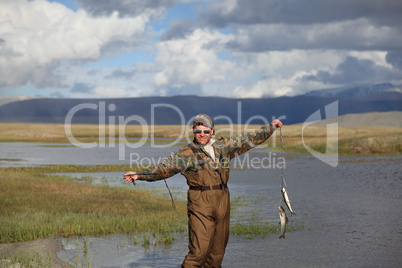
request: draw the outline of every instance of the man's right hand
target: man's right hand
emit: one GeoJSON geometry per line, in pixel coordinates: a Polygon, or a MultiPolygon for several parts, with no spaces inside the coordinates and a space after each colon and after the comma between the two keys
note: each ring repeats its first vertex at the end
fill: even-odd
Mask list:
{"type": "Polygon", "coordinates": [[[125,173],[123,178],[125,178],[123,179],[131,183],[137,180],[138,180],[139,177],[138,176],[136,173],[137,172],[130,171],[126,173],[125,173]]]}

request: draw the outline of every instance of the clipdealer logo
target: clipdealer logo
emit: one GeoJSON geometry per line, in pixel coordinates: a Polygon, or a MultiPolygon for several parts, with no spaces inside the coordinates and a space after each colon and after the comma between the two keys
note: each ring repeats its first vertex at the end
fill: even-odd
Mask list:
{"type": "MultiPolygon", "coordinates": [[[[314,150],[305,143],[304,134],[305,128],[317,122],[322,120],[321,111],[317,110],[307,118],[303,124],[302,129],[302,141],[303,145],[308,152],[315,157],[321,161],[333,167],[337,166],[339,161],[338,150],[338,122],[332,123],[328,123],[326,126],[326,150],[324,154],[314,150]]],[[[338,110],[338,100],[325,106],[325,115],[324,119],[328,119],[339,115],[338,110]]]]}
{"type": "MultiPolygon", "coordinates": [[[[185,117],[181,110],[176,106],[169,104],[152,104],[150,108],[151,121],[149,126],[144,118],[138,115],[132,115],[127,117],[121,116],[107,116],[108,125],[106,122],[106,113],[116,111],[116,105],[112,104],[106,105],[105,100],[98,103],[85,103],[79,104],[73,107],[66,116],[64,126],[66,136],[72,145],[77,147],[84,148],[106,147],[115,148],[117,143],[118,148],[119,160],[124,161],[126,158],[126,148],[136,149],[139,148],[149,141],[152,148],[166,148],[176,145],[185,138],[189,144],[192,140],[192,130],[187,127],[192,124],[194,116],[186,122],[185,117]],[[158,109],[171,109],[176,112],[180,120],[180,133],[176,140],[170,142],[162,145],[156,143],[152,134],[155,128],[155,120],[158,109]],[[98,111],[98,141],[90,142],[81,142],[73,135],[72,126],[73,118],[79,111],[89,109],[98,111]],[[141,130],[142,136],[134,141],[129,141],[126,137],[126,126],[133,123],[140,126],[141,130]],[[118,135],[115,135],[116,124],[118,131],[118,135]]],[[[304,138],[304,132],[307,127],[316,122],[322,120],[320,110],[317,110],[306,119],[302,127],[302,141],[303,145],[309,153],[328,165],[335,167],[338,165],[338,123],[327,124],[326,143],[326,153],[321,153],[316,151],[307,145],[304,138]]],[[[246,136],[249,131],[249,126],[256,120],[263,121],[263,124],[268,125],[276,118],[280,120],[285,120],[287,116],[272,117],[271,121],[264,117],[259,115],[252,116],[243,125],[241,101],[239,101],[237,107],[237,122],[226,116],[222,115],[214,117],[214,120],[226,121],[227,127],[216,130],[216,133],[224,132],[230,136],[241,135],[246,136]]],[[[325,119],[338,116],[338,101],[325,106],[325,119]]],[[[275,166],[274,162],[271,160],[260,163],[258,166],[275,166]]],[[[273,135],[270,139],[271,146],[276,148],[276,135],[273,135]]],[[[270,147],[267,143],[259,147],[270,147]]],[[[135,155],[134,159],[138,160],[139,155],[135,155]]],[[[240,166],[246,166],[242,162],[240,166]]]]}
{"type": "MultiPolygon", "coordinates": [[[[99,103],[85,103],[79,104],[70,109],[65,118],[64,127],[66,136],[70,143],[77,147],[84,148],[102,148],[107,147],[115,148],[117,143],[119,151],[119,160],[125,160],[127,148],[135,149],[139,148],[148,142],[152,148],[166,148],[176,145],[184,139],[189,143],[193,141],[193,136],[192,129],[187,126],[192,125],[193,117],[186,121],[183,112],[176,106],[169,104],[152,104],[150,107],[150,124],[142,117],[138,115],[124,116],[106,116],[107,112],[113,112],[117,109],[115,104],[106,105],[106,101],[99,101],[99,103]],[[152,134],[155,129],[155,124],[158,113],[165,112],[167,108],[176,113],[180,122],[180,132],[177,138],[167,144],[158,144],[152,134]],[[88,109],[98,111],[98,141],[88,142],[80,142],[74,135],[72,130],[73,118],[80,113],[86,113],[88,109]],[[142,135],[139,139],[129,141],[126,137],[126,127],[130,124],[135,124],[140,126],[142,135]],[[118,130],[118,135],[115,134],[116,125],[118,130]]],[[[222,114],[213,118],[226,126],[215,131],[216,135],[225,132],[227,136],[241,135],[246,136],[249,130],[249,126],[253,124],[253,122],[258,121],[268,126],[271,121],[264,117],[259,115],[252,116],[242,125],[242,106],[239,100],[237,107],[237,122],[235,122],[229,117],[222,114]]],[[[275,134],[271,139],[273,148],[276,143],[275,134]]],[[[286,116],[279,116],[278,120],[286,119],[286,116]]]]}

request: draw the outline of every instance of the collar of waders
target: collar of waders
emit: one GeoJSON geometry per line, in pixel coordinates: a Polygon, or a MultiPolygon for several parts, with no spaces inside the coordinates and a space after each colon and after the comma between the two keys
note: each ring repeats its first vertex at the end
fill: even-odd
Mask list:
{"type": "MultiPolygon", "coordinates": [[[[198,163],[204,171],[207,167],[206,166],[207,162],[203,159],[201,155],[205,155],[205,154],[201,148],[194,143],[189,145],[191,146],[190,147],[196,157],[198,163]]],[[[214,170],[219,173],[219,176],[222,183],[219,185],[212,186],[212,190],[213,189],[218,190],[214,188],[213,187],[222,187],[227,188],[227,185],[224,183],[220,169],[219,170],[219,167],[214,170]]],[[[199,189],[203,191],[206,190],[211,190],[209,189],[204,188],[204,189],[205,190],[199,189]]],[[[206,187],[210,188],[210,186],[199,186],[202,187],[206,187]]],[[[222,189],[224,188],[220,188],[218,189],[222,189]]]]}

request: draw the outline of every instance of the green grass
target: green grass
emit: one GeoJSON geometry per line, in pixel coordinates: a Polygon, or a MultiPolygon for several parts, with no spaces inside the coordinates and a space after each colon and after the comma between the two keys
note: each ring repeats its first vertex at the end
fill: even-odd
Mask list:
{"type": "Polygon", "coordinates": [[[39,174],[24,170],[18,171],[2,168],[0,172],[0,243],[4,243],[33,240],[55,236],[62,236],[67,237],[72,236],[93,235],[117,233],[132,233],[140,231],[150,231],[165,234],[185,231],[187,226],[187,219],[185,203],[176,201],[176,210],[172,209],[170,200],[155,197],[152,194],[130,188],[99,186],[80,183],[75,183],[71,178],[39,174]]]}
{"type": "Polygon", "coordinates": [[[22,159],[8,158],[1,158],[0,161],[14,162],[18,162],[23,160],[22,159]]]}
{"type": "Polygon", "coordinates": [[[270,221],[263,220],[258,210],[253,210],[251,214],[247,218],[242,215],[242,209],[249,206],[252,202],[256,202],[256,200],[252,200],[248,198],[243,195],[240,195],[231,197],[231,219],[237,221],[230,226],[230,232],[234,235],[241,235],[246,237],[250,239],[259,236],[264,237],[268,235],[274,234],[279,232],[278,226],[269,222],[270,221]]]}
{"type": "Polygon", "coordinates": [[[275,234],[280,232],[278,224],[271,224],[270,222],[266,221],[263,221],[259,222],[246,224],[238,223],[233,224],[230,229],[231,233],[235,235],[242,235],[246,237],[247,238],[253,238],[256,236],[266,237],[264,236],[275,234]]]}
{"type": "Polygon", "coordinates": [[[105,172],[114,172],[121,171],[123,175],[127,171],[136,169],[136,167],[132,167],[129,165],[95,165],[91,166],[77,165],[42,165],[44,166],[32,167],[4,167],[0,168],[0,173],[1,171],[14,172],[24,172],[25,174],[32,175],[40,173],[78,173],[76,172],[82,173],[105,172]]]}
{"type": "MultiPolygon", "coordinates": [[[[16,167],[0,168],[0,215],[0,243],[34,240],[54,236],[63,236],[67,237],[119,233],[143,233],[141,244],[149,244],[151,234],[156,236],[158,243],[172,244],[174,238],[171,233],[187,231],[187,220],[185,202],[176,201],[177,210],[172,209],[170,200],[156,197],[154,193],[147,190],[99,185],[91,185],[91,180],[81,180],[78,184],[75,179],[64,176],[49,175],[44,173],[75,172],[101,172],[118,171],[129,170],[128,165],[108,165],[90,166],[68,165],[50,165],[38,167],[16,167]]],[[[235,235],[244,235],[248,237],[269,235],[279,232],[278,225],[262,220],[257,211],[247,218],[237,211],[255,202],[242,196],[236,196],[231,199],[232,217],[238,214],[243,218],[237,223],[231,225],[231,233],[235,235]]]]}

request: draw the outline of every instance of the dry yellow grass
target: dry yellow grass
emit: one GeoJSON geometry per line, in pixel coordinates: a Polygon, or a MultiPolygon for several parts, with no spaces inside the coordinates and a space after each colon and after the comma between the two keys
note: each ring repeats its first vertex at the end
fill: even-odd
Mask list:
{"type": "MultiPolygon", "coordinates": [[[[402,151],[401,147],[402,128],[396,127],[358,126],[360,127],[338,127],[338,138],[339,152],[345,154],[380,154],[384,153],[389,154],[400,154],[402,151]]],[[[102,138],[107,142],[109,137],[127,138],[134,137],[157,137],[175,139],[179,137],[192,139],[191,127],[187,126],[171,125],[166,125],[150,126],[143,128],[137,125],[122,126],[72,125],[71,131],[74,138],[88,142],[102,138]]],[[[58,142],[69,143],[64,124],[20,124],[0,123],[0,142],[22,141],[37,142],[58,142]]],[[[327,128],[323,126],[318,126],[312,125],[303,129],[301,125],[290,125],[282,127],[282,132],[285,149],[289,151],[295,151],[304,152],[305,150],[303,143],[316,150],[325,152],[327,137],[327,128]]],[[[256,125],[250,125],[245,129],[245,125],[217,125],[215,128],[217,136],[221,135],[226,137],[246,133],[261,127],[256,125]]],[[[279,146],[278,130],[275,136],[266,142],[274,146],[279,146]]]]}
{"type": "Polygon", "coordinates": [[[68,137],[68,130],[71,130],[72,136],[78,140],[84,140],[97,139],[100,137],[123,137],[127,138],[132,137],[152,136],[156,137],[175,138],[186,131],[191,131],[190,127],[172,126],[150,126],[142,128],[141,126],[135,125],[121,126],[115,125],[111,126],[107,125],[76,125],[52,124],[0,123],[0,142],[24,141],[37,142],[69,142],[68,137]]]}
{"type": "MultiPolygon", "coordinates": [[[[398,127],[384,127],[363,126],[359,127],[339,127],[337,134],[338,146],[340,154],[398,154],[402,153],[402,128],[398,127]]],[[[283,128],[284,144],[291,151],[305,151],[303,141],[308,146],[325,154],[325,150],[327,141],[327,128],[320,126],[309,126],[302,131],[302,125],[295,125],[283,128]]]]}

